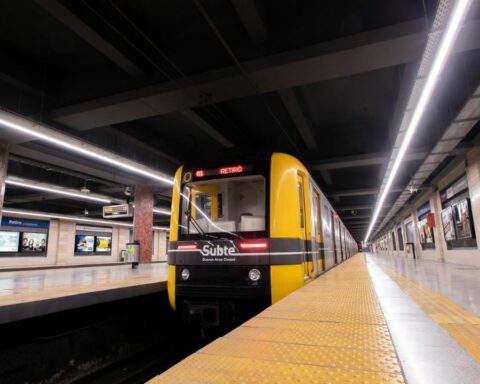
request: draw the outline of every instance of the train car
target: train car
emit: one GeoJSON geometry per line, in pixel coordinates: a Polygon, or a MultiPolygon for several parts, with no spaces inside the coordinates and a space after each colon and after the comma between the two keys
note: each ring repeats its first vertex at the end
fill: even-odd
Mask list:
{"type": "Polygon", "coordinates": [[[322,272],[356,253],[353,239],[303,164],[292,156],[281,153],[275,153],[260,159],[195,167],[190,166],[180,167],[175,174],[172,199],[170,234],[168,254],[168,296],[172,308],[180,312],[186,323],[208,326],[234,322],[274,303],[313,279],[322,272]]]}

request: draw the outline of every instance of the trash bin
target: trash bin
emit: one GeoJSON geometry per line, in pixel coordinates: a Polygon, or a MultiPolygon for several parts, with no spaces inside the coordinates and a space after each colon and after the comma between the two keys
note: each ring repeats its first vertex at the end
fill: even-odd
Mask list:
{"type": "Polygon", "coordinates": [[[138,266],[139,260],[139,255],[140,245],[138,241],[134,241],[134,242],[126,244],[126,251],[125,249],[126,260],[124,261],[131,262],[132,264],[132,268],[136,268],[138,266]]]}

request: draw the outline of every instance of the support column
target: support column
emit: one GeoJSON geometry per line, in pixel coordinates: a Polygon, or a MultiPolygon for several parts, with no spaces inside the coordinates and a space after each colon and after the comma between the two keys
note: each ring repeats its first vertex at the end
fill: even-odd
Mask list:
{"type": "Polygon", "coordinates": [[[135,241],[139,241],[140,245],[139,263],[152,263],[152,244],[153,236],[152,232],[153,224],[153,217],[154,195],[153,188],[148,185],[139,185],[135,187],[134,199],[135,209],[134,207],[133,237],[135,241]]]}
{"type": "Polygon", "coordinates": [[[468,153],[468,158],[467,179],[471,202],[471,206],[472,210],[473,220],[476,233],[477,244],[480,248],[480,145],[478,145],[468,153]]]}
{"type": "Polygon", "coordinates": [[[3,206],[5,191],[5,182],[7,175],[8,160],[9,148],[9,144],[0,141],[0,219],[1,221],[3,210],[3,206]]]}

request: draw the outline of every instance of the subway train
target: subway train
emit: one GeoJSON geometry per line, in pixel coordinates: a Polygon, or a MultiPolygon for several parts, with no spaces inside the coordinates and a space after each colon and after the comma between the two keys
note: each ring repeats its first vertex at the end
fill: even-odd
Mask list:
{"type": "Polygon", "coordinates": [[[184,322],[204,326],[216,326],[241,320],[270,305],[311,281],[321,273],[356,253],[357,245],[320,189],[301,162],[293,156],[282,153],[272,153],[253,160],[205,164],[200,167],[182,166],[176,171],[173,188],[169,244],[168,251],[168,296],[171,307],[180,313],[184,322]]]}

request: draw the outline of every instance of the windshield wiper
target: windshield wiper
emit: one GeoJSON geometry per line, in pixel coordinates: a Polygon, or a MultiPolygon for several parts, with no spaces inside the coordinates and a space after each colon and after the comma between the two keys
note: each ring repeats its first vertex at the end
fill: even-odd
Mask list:
{"type": "Polygon", "coordinates": [[[203,236],[209,237],[215,239],[222,239],[219,237],[211,234],[207,234],[201,227],[201,226],[198,222],[192,215],[190,210],[186,211],[188,212],[185,212],[187,216],[187,231],[189,235],[190,233],[190,223],[194,225],[193,226],[197,232],[201,234],[203,236]]]}

